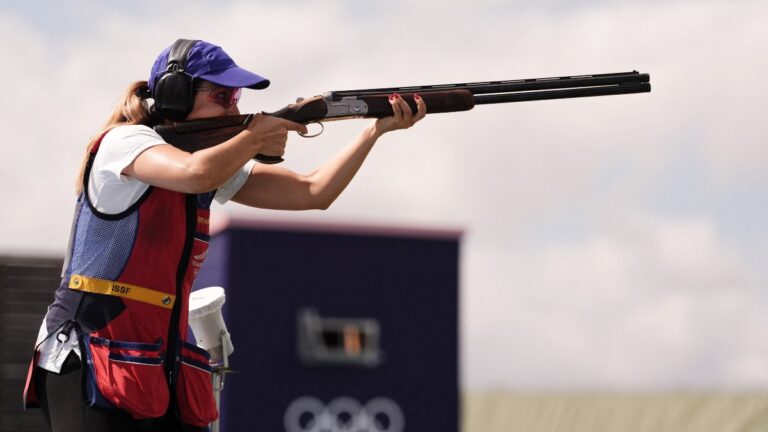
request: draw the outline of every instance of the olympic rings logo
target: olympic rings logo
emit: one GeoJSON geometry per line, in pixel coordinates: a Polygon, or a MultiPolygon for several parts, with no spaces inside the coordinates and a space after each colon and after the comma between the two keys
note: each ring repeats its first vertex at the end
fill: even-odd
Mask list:
{"type": "Polygon", "coordinates": [[[309,396],[304,396],[296,399],[286,409],[284,417],[284,424],[286,432],[402,432],[405,427],[405,420],[402,410],[398,404],[391,399],[383,397],[375,398],[363,405],[355,399],[350,397],[338,397],[326,405],[316,398],[309,396]]]}

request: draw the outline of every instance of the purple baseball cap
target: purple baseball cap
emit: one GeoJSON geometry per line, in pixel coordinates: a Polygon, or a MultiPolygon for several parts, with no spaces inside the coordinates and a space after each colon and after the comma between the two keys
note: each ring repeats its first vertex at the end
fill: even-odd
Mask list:
{"type": "MultiPolygon", "coordinates": [[[[195,78],[199,78],[221,86],[240,88],[263,89],[269,86],[270,80],[239,67],[222,48],[205,41],[200,40],[190,49],[185,72],[195,78]]],[[[153,66],[148,83],[150,90],[154,91],[155,84],[166,71],[168,58],[171,46],[169,46],[160,53],[153,66]]]]}

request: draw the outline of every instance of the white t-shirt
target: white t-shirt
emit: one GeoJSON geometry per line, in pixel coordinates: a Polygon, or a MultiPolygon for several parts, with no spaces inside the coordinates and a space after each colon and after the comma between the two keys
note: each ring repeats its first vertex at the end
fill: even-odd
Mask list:
{"type": "MultiPolygon", "coordinates": [[[[122,171],[129,165],[144,151],[154,146],[166,143],[159,134],[149,127],[142,125],[129,125],[117,127],[111,130],[104,136],[94,161],[88,183],[88,189],[89,197],[95,208],[100,212],[108,214],[117,214],[128,208],[139,199],[149,186],[139,180],[123,175],[122,171]]],[[[215,196],[216,201],[222,204],[230,200],[246,181],[256,161],[251,160],[222,186],[217,189],[215,196]]]]}
{"type": "MultiPolygon", "coordinates": [[[[114,128],[107,133],[102,140],[93,164],[88,182],[88,194],[93,205],[99,212],[107,214],[117,214],[127,209],[140,198],[148,188],[148,184],[122,174],[123,170],[136,159],[139,154],[155,145],[166,144],[162,137],[149,127],[141,125],[128,125],[114,128]]],[[[45,320],[42,322],[36,344],[41,344],[38,349],[39,355],[37,366],[58,374],[67,356],[73,351],[80,357],[80,352],[75,331],[71,330],[68,338],[63,342],[58,340],[57,334],[48,335],[45,320]]],[[[256,161],[250,160],[224,184],[216,190],[214,199],[221,204],[230,200],[245,183],[256,161]]]]}

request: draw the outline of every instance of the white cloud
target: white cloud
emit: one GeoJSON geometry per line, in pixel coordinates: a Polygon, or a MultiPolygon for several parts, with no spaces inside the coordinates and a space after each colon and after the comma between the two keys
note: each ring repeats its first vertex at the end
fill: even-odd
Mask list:
{"type": "Polygon", "coordinates": [[[759,281],[739,263],[737,252],[728,249],[713,233],[711,224],[702,220],[666,220],[639,218],[615,226],[584,242],[523,247],[510,246],[505,250],[486,250],[467,258],[480,273],[472,289],[465,292],[465,313],[471,318],[465,330],[466,356],[473,384],[482,387],[505,386],[515,388],[584,388],[604,386],[627,388],[649,388],[661,384],[674,388],[761,388],[768,385],[768,368],[758,366],[768,354],[766,335],[767,311],[759,281]],[[502,282],[493,277],[504,267],[509,278],[502,282]],[[746,371],[740,365],[751,365],[746,371]]]}

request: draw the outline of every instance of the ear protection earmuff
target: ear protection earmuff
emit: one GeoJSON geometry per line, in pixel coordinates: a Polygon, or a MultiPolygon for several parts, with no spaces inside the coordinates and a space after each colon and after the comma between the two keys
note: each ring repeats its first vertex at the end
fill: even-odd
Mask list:
{"type": "Polygon", "coordinates": [[[186,72],[188,57],[192,47],[196,44],[198,40],[179,39],[174,43],[169,52],[166,70],[157,81],[153,92],[154,110],[161,118],[177,121],[183,121],[193,109],[195,93],[193,87],[193,77],[186,72]]]}

